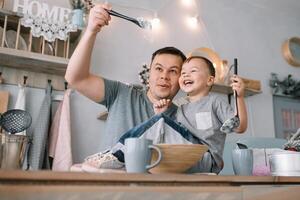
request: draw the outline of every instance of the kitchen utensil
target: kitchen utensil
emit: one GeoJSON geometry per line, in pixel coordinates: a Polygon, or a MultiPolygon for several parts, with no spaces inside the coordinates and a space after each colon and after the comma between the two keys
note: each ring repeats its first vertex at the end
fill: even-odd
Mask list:
{"type": "Polygon", "coordinates": [[[271,173],[274,176],[300,176],[300,152],[287,151],[285,152],[277,152],[270,155],[269,156],[270,167],[271,173]]]}
{"type": "Polygon", "coordinates": [[[285,145],[284,143],[284,149],[288,150],[292,150],[299,151],[300,153],[300,128],[299,128],[288,141],[285,145]]]}
{"type": "Polygon", "coordinates": [[[144,29],[152,29],[152,27],[151,22],[150,22],[146,20],[141,17],[134,19],[136,18],[129,17],[125,15],[119,13],[113,10],[107,10],[108,13],[113,16],[125,19],[126,20],[130,21],[134,23],[140,27],[144,29]]]}
{"type": "Polygon", "coordinates": [[[23,135],[18,135],[6,134],[2,133],[1,135],[0,133],[0,165],[1,169],[19,169],[22,167],[25,156],[26,150],[28,146],[28,137],[23,135]]]}
{"type": "Polygon", "coordinates": [[[7,132],[13,134],[21,132],[25,130],[30,127],[32,120],[31,115],[27,112],[23,110],[15,109],[11,109],[13,110],[9,110],[1,115],[0,116],[0,126],[7,132]]]}
{"type": "MultiPolygon", "coordinates": [[[[193,167],[198,161],[201,161],[203,156],[208,149],[208,145],[196,144],[156,144],[155,146],[159,147],[162,153],[162,159],[159,164],[155,167],[149,170],[151,174],[164,173],[182,173],[186,172],[189,168],[193,167]]],[[[156,161],[157,160],[159,155],[155,150],[152,154],[152,163],[156,161]]]]}
{"type": "MultiPolygon", "coordinates": [[[[237,94],[236,90],[234,90],[234,94],[235,104],[236,115],[232,118],[228,119],[225,121],[220,129],[222,132],[229,133],[233,131],[234,129],[238,127],[240,123],[238,111],[237,94]]],[[[238,64],[237,65],[237,60],[235,57],[234,62],[234,74],[236,75],[238,74],[237,70],[238,64]]]]}
{"type": "MultiPolygon", "coordinates": [[[[120,13],[117,12],[113,10],[106,10],[110,15],[124,19],[134,23],[140,27],[144,29],[152,29],[152,27],[151,22],[148,21],[142,18],[135,18],[137,19],[130,17],[129,17],[120,13]]],[[[87,5],[87,7],[91,8],[95,6],[93,2],[91,1],[93,0],[84,0],[87,5]]]]}
{"type": "Polygon", "coordinates": [[[3,113],[7,111],[8,104],[9,100],[9,92],[5,91],[0,91],[0,113],[3,113]]]}
{"type": "Polygon", "coordinates": [[[237,143],[237,148],[240,149],[248,149],[247,145],[237,142],[236,145],[237,143]]]}

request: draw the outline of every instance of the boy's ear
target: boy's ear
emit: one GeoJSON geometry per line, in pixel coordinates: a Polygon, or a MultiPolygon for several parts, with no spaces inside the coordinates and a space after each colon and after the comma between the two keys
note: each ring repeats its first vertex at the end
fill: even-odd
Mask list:
{"type": "Polygon", "coordinates": [[[210,76],[208,79],[207,84],[210,88],[214,83],[215,76],[214,78],[214,76],[210,76]]]}

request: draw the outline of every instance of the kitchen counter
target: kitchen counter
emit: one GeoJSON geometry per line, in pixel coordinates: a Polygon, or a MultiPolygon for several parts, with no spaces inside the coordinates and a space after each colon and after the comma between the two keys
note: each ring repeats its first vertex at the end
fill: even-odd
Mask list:
{"type": "Polygon", "coordinates": [[[196,174],[126,174],[116,174],[108,173],[104,174],[73,172],[62,172],[40,171],[35,172],[21,171],[0,171],[0,199],[37,199],[41,200],[64,199],[70,199],[74,200],[81,199],[87,200],[92,199],[157,199],[173,199],[256,199],[286,199],[299,199],[300,189],[300,177],[283,177],[261,176],[224,176],[196,174]]]}

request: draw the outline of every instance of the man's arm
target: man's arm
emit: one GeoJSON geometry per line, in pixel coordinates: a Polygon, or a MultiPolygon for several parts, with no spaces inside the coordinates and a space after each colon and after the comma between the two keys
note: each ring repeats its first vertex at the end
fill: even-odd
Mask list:
{"type": "Polygon", "coordinates": [[[102,77],[94,75],[90,73],[90,65],[92,52],[96,38],[97,34],[103,26],[107,25],[110,19],[109,15],[105,9],[110,9],[109,5],[103,4],[99,4],[91,9],[87,28],[69,61],[65,76],[66,81],[70,84],[70,86],[89,98],[95,102],[99,102],[103,100],[105,95],[105,90],[104,81],[102,77]]]}

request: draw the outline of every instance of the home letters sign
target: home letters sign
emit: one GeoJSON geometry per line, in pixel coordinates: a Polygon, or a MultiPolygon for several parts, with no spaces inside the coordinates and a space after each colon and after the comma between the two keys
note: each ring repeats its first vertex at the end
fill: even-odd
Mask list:
{"type": "Polygon", "coordinates": [[[69,19],[72,11],[71,9],[55,6],[50,7],[49,5],[44,2],[39,1],[35,0],[14,0],[13,12],[17,12],[22,13],[26,15],[34,16],[35,18],[39,18],[39,17],[48,19],[54,21],[58,21],[63,22],[69,19]]]}

